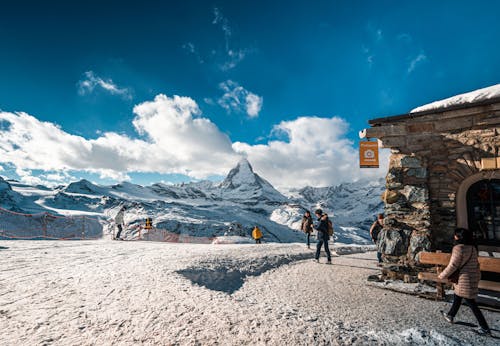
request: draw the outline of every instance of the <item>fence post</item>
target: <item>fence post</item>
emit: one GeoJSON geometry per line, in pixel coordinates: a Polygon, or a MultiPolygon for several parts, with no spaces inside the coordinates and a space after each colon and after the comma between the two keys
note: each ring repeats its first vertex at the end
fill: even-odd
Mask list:
{"type": "Polygon", "coordinates": [[[45,212],[43,215],[42,219],[42,223],[43,237],[46,238],[47,236],[47,214],[49,213],[45,212]]]}
{"type": "Polygon", "coordinates": [[[83,216],[82,219],[83,219],[82,222],[82,240],[86,239],[85,238],[85,216],[83,216]]]}

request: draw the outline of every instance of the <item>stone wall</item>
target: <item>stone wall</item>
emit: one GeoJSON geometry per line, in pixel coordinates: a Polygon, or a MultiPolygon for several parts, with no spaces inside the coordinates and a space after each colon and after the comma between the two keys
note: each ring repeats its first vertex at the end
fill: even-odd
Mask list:
{"type": "Polygon", "coordinates": [[[386,186],[391,198],[385,198],[385,224],[384,231],[380,234],[379,244],[381,252],[388,258],[396,259],[405,258],[412,260],[419,251],[431,249],[431,219],[428,180],[428,172],[426,159],[404,154],[394,150],[390,159],[389,169],[386,179],[386,186]]]}
{"type": "Polygon", "coordinates": [[[457,193],[464,180],[481,172],[481,159],[500,157],[500,103],[495,104],[437,113],[426,113],[421,116],[399,117],[392,123],[388,117],[367,132],[367,136],[379,138],[382,142],[383,146],[392,150],[389,168],[386,178],[385,210],[386,218],[384,230],[381,234],[379,243],[380,249],[388,260],[413,263],[417,253],[423,250],[451,250],[453,231],[457,224],[457,193]]]}

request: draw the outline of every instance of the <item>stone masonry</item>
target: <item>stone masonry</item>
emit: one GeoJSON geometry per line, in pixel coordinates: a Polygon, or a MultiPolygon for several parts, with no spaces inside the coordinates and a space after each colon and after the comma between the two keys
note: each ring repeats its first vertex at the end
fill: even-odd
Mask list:
{"type": "Polygon", "coordinates": [[[378,119],[370,121],[371,128],[366,130],[366,137],[380,139],[383,147],[391,149],[389,169],[386,178],[386,191],[383,196],[385,207],[386,220],[384,229],[381,233],[379,246],[386,259],[412,264],[418,252],[425,250],[430,251],[438,250],[449,251],[451,247],[453,231],[457,224],[457,193],[462,182],[466,179],[482,172],[482,159],[500,157],[500,99],[493,99],[486,102],[467,104],[462,106],[378,119]]]}

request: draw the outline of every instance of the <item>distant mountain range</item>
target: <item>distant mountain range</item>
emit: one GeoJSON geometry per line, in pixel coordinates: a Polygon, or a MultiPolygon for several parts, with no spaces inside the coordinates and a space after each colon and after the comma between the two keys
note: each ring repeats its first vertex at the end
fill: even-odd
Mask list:
{"type": "Polygon", "coordinates": [[[12,180],[5,180],[0,177],[0,207],[17,212],[32,213],[47,212],[58,215],[88,215],[101,219],[105,226],[112,227],[107,221],[113,218],[121,205],[126,205],[125,221],[128,226],[126,232],[130,237],[136,230],[136,225],[143,224],[146,217],[152,217],[155,227],[179,234],[202,237],[225,236],[238,236],[249,237],[254,226],[258,225],[263,231],[266,241],[290,242],[303,241],[304,235],[299,229],[302,216],[306,209],[313,211],[320,207],[332,217],[336,230],[335,240],[345,243],[354,243],[365,244],[369,243],[368,229],[376,214],[382,211],[383,205],[380,196],[384,188],[384,180],[344,183],[337,186],[320,188],[307,187],[290,191],[286,196],[274,188],[271,184],[254,172],[249,162],[243,158],[229,173],[222,183],[204,181],[184,184],[170,185],[159,183],[144,187],[126,182],[110,186],[100,186],[84,180],[53,188],[25,185],[12,180]]]}

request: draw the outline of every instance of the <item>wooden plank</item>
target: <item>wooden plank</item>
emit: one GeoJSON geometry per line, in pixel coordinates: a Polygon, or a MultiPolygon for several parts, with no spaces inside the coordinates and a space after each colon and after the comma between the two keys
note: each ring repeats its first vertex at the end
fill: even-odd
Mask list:
{"type": "Polygon", "coordinates": [[[445,253],[425,252],[420,252],[419,255],[419,262],[423,264],[429,264],[446,266],[449,262],[451,257],[451,253],[445,253]]]}
{"type": "MultiPolygon", "coordinates": [[[[429,264],[445,266],[449,263],[451,257],[451,253],[442,253],[424,252],[420,252],[419,257],[420,263],[425,264],[429,264]]],[[[480,266],[480,271],[486,271],[500,273],[500,258],[496,258],[490,257],[479,256],[478,259],[480,266]]]]}
{"type": "Polygon", "coordinates": [[[482,289],[489,290],[493,291],[500,292],[500,282],[489,281],[485,280],[481,280],[479,283],[479,288],[482,289]]]}
{"type": "Polygon", "coordinates": [[[487,257],[483,257],[481,256],[477,259],[479,260],[480,268],[481,271],[487,271],[491,272],[500,273],[500,258],[487,257]]]}
{"type": "Polygon", "coordinates": [[[418,275],[418,279],[421,280],[425,280],[438,282],[443,283],[449,283],[448,279],[444,280],[438,279],[438,275],[437,273],[427,272],[419,272],[418,275]]]}
{"type": "MultiPolygon", "coordinates": [[[[438,279],[438,275],[437,273],[427,272],[422,272],[418,273],[418,280],[423,280],[432,281],[440,283],[449,283],[449,281],[448,280],[444,280],[438,279]]],[[[500,282],[489,281],[485,280],[480,280],[479,284],[479,288],[482,289],[500,292],[500,282]]]]}

